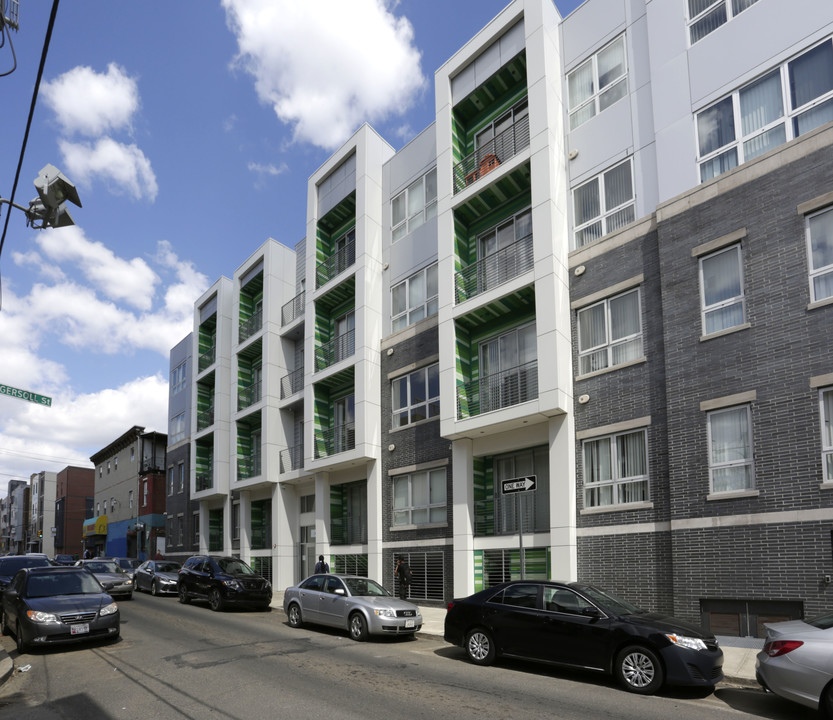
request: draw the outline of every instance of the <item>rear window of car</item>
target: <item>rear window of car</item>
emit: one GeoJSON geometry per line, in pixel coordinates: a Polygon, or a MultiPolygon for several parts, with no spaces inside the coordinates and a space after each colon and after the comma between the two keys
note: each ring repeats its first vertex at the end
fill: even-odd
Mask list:
{"type": "Polygon", "coordinates": [[[121,568],[113,561],[105,562],[100,561],[98,562],[91,562],[85,563],[85,567],[94,573],[115,573],[117,574],[122,572],[121,568]]]}
{"type": "Polygon", "coordinates": [[[311,577],[304,581],[300,586],[301,588],[309,590],[321,591],[323,588],[325,577],[320,575],[311,577]]]}
{"type": "Polygon", "coordinates": [[[822,629],[828,629],[833,627],[833,613],[829,613],[831,614],[827,614],[815,617],[806,621],[808,625],[809,624],[817,628],[822,629]]]}
{"type": "Polygon", "coordinates": [[[163,563],[156,563],[156,572],[177,572],[180,568],[179,564],[174,562],[167,562],[163,563]]]}
{"type": "Polygon", "coordinates": [[[489,602],[519,607],[532,608],[537,608],[538,589],[538,585],[518,584],[506,588],[491,598],[489,602]]]}
{"type": "Polygon", "coordinates": [[[51,566],[47,558],[37,557],[17,556],[19,557],[8,557],[0,560],[0,575],[12,576],[19,570],[25,568],[51,566]]]}

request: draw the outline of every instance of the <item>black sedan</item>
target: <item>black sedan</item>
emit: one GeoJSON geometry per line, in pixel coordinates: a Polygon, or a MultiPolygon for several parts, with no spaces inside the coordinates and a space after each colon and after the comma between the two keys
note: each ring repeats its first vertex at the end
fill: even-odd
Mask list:
{"type": "Polygon", "coordinates": [[[22,569],[16,574],[3,596],[0,612],[0,631],[4,635],[14,633],[19,654],[25,653],[28,648],[106,638],[117,639],[120,632],[120,617],[117,605],[92,573],[83,568],[50,566],[22,569]]]}
{"type": "Polygon", "coordinates": [[[491,664],[499,654],[593,670],[614,675],[625,689],[640,694],[653,694],[664,684],[712,687],[722,679],[723,653],[714,637],[687,623],[665,615],[646,612],[611,594],[589,585],[537,580],[520,580],[495,586],[464,599],[454,599],[448,606],[444,631],[445,641],[464,648],[472,662],[483,665],[491,664]]]}
{"type": "Polygon", "coordinates": [[[48,567],[52,565],[45,556],[31,555],[14,555],[8,556],[0,557],[0,599],[14,576],[20,569],[30,567],[48,567]]]}
{"type": "Polygon", "coordinates": [[[133,573],[133,586],[135,591],[146,590],[155,596],[165,593],[177,593],[178,574],[181,566],[178,562],[163,560],[149,560],[142,563],[133,573]]]}

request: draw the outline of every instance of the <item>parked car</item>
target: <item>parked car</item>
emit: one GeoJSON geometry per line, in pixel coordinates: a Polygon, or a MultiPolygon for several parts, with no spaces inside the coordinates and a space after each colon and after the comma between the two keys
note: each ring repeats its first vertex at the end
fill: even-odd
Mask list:
{"type": "Polygon", "coordinates": [[[109,560],[114,562],[123,570],[127,573],[128,577],[132,583],[135,570],[142,562],[135,558],[117,557],[100,557],[96,560],[109,560]]]}
{"type": "Polygon", "coordinates": [[[52,564],[60,566],[70,566],[75,564],[76,559],[73,555],[65,554],[56,554],[52,560],[52,564]]]}
{"type": "Polygon", "coordinates": [[[811,708],[825,711],[822,717],[833,718],[833,612],[804,621],[798,620],[764,624],[767,634],[763,650],[756,657],[756,679],[767,690],[781,697],[811,708]]]}
{"type": "Polygon", "coordinates": [[[519,580],[500,584],[448,604],[444,628],[445,641],[464,648],[471,662],[482,665],[492,664],[498,656],[504,655],[594,670],[614,675],[625,689],[635,693],[652,694],[665,684],[712,687],[722,679],[723,653],[714,637],[685,622],[666,615],[644,611],[610,593],[589,585],[539,580],[519,580]]]}
{"type": "Polygon", "coordinates": [[[46,566],[23,568],[17,572],[3,597],[0,607],[0,634],[14,633],[19,653],[24,653],[28,648],[106,638],[115,639],[120,635],[120,617],[117,605],[91,572],[81,567],[46,566]]]}
{"type": "Polygon", "coordinates": [[[164,593],[177,593],[178,574],[181,567],[180,563],[166,560],[148,560],[141,564],[135,571],[133,575],[133,586],[135,591],[148,590],[154,596],[164,593]]]}
{"type": "Polygon", "coordinates": [[[52,565],[46,557],[27,555],[9,555],[0,557],[0,598],[16,573],[21,569],[29,567],[43,567],[52,565]]]}
{"type": "Polygon", "coordinates": [[[235,557],[198,555],[188,558],[179,571],[177,587],[179,602],[186,604],[193,599],[207,599],[212,610],[219,611],[230,605],[243,605],[265,609],[269,607],[272,596],[271,582],[257,573],[243,561],[235,557]]]}
{"type": "Polygon", "coordinates": [[[317,574],[306,579],[298,585],[286,589],[284,595],[284,608],[291,626],[298,627],[305,623],[320,624],[347,630],[353,640],[364,641],[369,634],[388,635],[413,635],[421,628],[423,621],[419,608],[412,603],[396,598],[386,589],[375,581],[365,577],[345,575],[317,574]]]}
{"type": "Polygon", "coordinates": [[[115,598],[123,597],[128,600],[132,600],[133,588],[132,580],[124,570],[112,559],[94,558],[92,559],[82,559],[77,561],[75,566],[86,568],[93,573],[106,591],[115,598]]]}

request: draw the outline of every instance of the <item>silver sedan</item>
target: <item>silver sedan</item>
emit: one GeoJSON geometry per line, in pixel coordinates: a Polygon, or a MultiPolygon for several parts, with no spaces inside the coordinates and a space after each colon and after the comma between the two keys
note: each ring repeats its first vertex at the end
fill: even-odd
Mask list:
{"type": "Polygon", "coordinates": [[[180,563],[166,560],[148,560],[143,563],[134,571],[133,580],[134,591],[147,590],[154,596],[166,593],[177,593],[178,574],[181,567],[180,563]]]}
{"type": "Polygon", "coordinates": [[[419,608],[415,605],[395,597],[387,590],[372,579],[356,576],[320,574],[311,576],[298,585],[288,588],[284,594],[284,608],[291,626],[298,627],[305,623],[320,624],[347,630],[353,640],[364,641],[369,634],[390,635],[412,635],[422,628],[423,621],[419,608]]]}
{"type": "Polygon", "coordinates": [[[126,572],[113,560],[97,558],[98,559],[83,559],[76,562],[76,566],[85,568],[93,573],[106,592],[115,598],[124,598],[128,600],[132,599],[133,591],[132,581],[126,572]]]}
{"type": "Polygon", "coordinates": [[[833,717],[833,613],[803,621],[790,621],[766,624],[767,636],[764,648],[757,656],[756,669],[756,678],[763,687],[779,696],[814,709],[824,708],[827,717],[833,717]]]}

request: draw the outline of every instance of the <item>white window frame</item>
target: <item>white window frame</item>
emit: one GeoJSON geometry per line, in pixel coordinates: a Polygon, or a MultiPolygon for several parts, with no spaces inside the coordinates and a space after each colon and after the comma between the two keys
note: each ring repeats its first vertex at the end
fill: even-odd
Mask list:
{"type": "Polygon", "coordinates": [[[624,506],[650,501],[650,476],[647,435],[646,427],[608,435],[589,438],[582,442],[582,457],[584,488],[584,509],[624,506]],[[630,435],[641,435],[643,453],[644,473],[639,475],[620,476],[619,439],[630,435]],[[586,461],[586,451],[590,446],[597,445],[607,440],[610,455],[609,459],[610,479],[594,482],[588,478],[589,473],[586,461]],[[636,499],[627,500],[628,488],[643,486],[643,490],[636,499]],[[602,497],[605,488],[610,488],[610,497],[606,501],[602,497]]]}
{"type": "Polygon", "coordinates": [[[640,287],[635,287],[624,292],[613,295],[598,302],[578,309],[577,313],[576,324],[578,340],[579,364],[579,375],[585,375],[590,373],[615,367],[631,362],[634,357],[616,363],[615,350],[622,346],[633,343],[638,340],[641,348],[638,357],[644,357],[641,292],[640,287]],[[611,339],[611,315],[610,304],[614,301],[635,293],[637,298],[637,316],[639,328],[637,332],[615,339],[611,339]],[[605,341],[600,345],[582,349],[581,325],[580,321],[582,314],[600,306],[604,306],[605,328],[605,341]],[[605,365],[597,367],[586,364],[596,362],[596,356],[605,349],[605,365]]]}
{"type": "Polygon", "coordinates": [[[402,377],[396,378],[391,382],[392,412],[392,428],[395,429],[427,420],[439,418],[440,410],[439,381],[439,364],[435,363],[416,370],[402,377]],[[426,397],[422,401],[415,402],[412,396],[412,380],[420,376],[424,385],[426,397]],[[403,383],[406,387],[407,404],[397,408],[398,389],[403,383]],[[430,395],[430,375],[436,372],[436,395],[430,395]],[[423,408],[425,417],[415,420],[411,420],[412,412],[423,408]],[[407,414],[407,420],[403,422],[401,415],[407,414]]]}
{"type": "Polygon", "coordinates": [[[393,528],[411,527],[429,525],[447,524],[447,472],[445,468],[436,468],[393,477],[392,488],[392,515],[391,520],[393,528]],[[413,497],[413,485],[416,478],[424,478],[428,485],[428,502],[415,504],[413,497]],[[434,479],[438,480],[442,478],[442,501],[431,502],[431,486],[434,479]],[[404,504],[397,506],[397,486],[405,487],[407,497],[404,504]],[[425,513],[425,520],[414,520],[414,513],[425,513]]]}
{"type": "Polygon", "coordinates": [[[134,491],[131,489],[128,496],[129,498],[129,508],[133,509],[134,499],[134,491]]]}
{"type": "Polygon", "coordinates": [[[710,490],[712,494],[718,494],[750,491],[755,489],[754,455],[753,434],[751,408],[748,404],[717,409],[707,413],[707,446],[710,490]],[[720,415],[739,412],[744,410],[746,417],[748,456],[734,458],[727,460],[715,460],[713,453],[713,420],[720,415]],[[716,489],[715,484],[715,473],[727,469],[741,468],[748,468],[748,483],[743,487],[733,487],[725,489],[716,489]]]}
{"type": "Polygon", "coordinates": [[[764,152],[794,139],[804,133],[797,132],[797,118],[827,103],[833,103],[833,88],[797,107],[792,108],[790,77],[790,68],[792,64],[826,44],[831,46],[831,38],[827,38],[766,72],[695,114],[695,128],[699,182],[705,182],[744,163],[764,152]],[[742,125],[741,94],[748,90],[753,90],[754,86],[775,73],[779,74],[782,106],[780,116],[744,134],[742,125]],[[731,100],[734,138],[713,149],[701,153],[703,140],[700,136],[701,118],[705,119],[705,124],[710,127],[715,124],[705,116],[727,100],[731,100]],[[754,141],[769,133],[776,133],[783,126],[783,141],[757,152],[747,150],[747,145],[754,145],[754,141]]]}
{"type": "Polygon", "coordinates": [[[437,263],[433,263],[395,285],[391,289],[391,324],[392,332],[396,332],[412,325],[421,320],[438,312],[438,284],[437,263]],[[421,276],[425,290],[425,301],[412,304],[411,295],[411,283],[421,276]],[[394,315],[393,311],[394,305],[394,297],[398,289],[404,287],[406,301],[404,310],[394,315]],[[432,281],[437,292],[429,296],[429,287],[432,281]]]}
{"type": "Polygon", "coordinates": [[[821,456],[823,471],[823,482],[828,483],[833,483],[833,387],[820,388],[819,397],[821,428],[822,450],[821,456]],[[824,402],[827,398],[827,404],[824,402]]]}
{"type": "Polygon", "coordinates": [[[628,158],[607,168],[599,174],[576,186],[572,190],[572,208],[574,224],[573,241],[575,248],[582,247],[608,234],[624,227],[635,220],[635,192],[632,157],[628,158]],[[605,179],[611,172],[626,164],[629,166],[631,189],[631,197],[626,201],[611,207],[607,207],[607,195],[605,183],[605,179]],[[579,224],[576,209],[576,193],[594,183],[597,183],[598,193],[599,213],[579,224]],[[590,230],[596,223],[600,224],[600,232],[597,236],[584,240],[580,240],[586,230],[590,230]]]}
{"type": "Polygon", "coordinates": [[[742,245],[738,243],[703,256],[699,258],[699,270],[701,305],[701,327],[703,335],[709,335],[741,326],[746,322],[745,301],[745,283],[743,263],[742,245]],[[716,257],[728,253],[735,253],[740,293],[707,306],[706,299],[706,278],[704,272],[704,262],[716,257]],[[741,317],[738,323],[711,331],[707,327],[707,317],[712,314],[739,304],[741,308],[741,317]]]}
{"type": "Polygon", "coordinates": [[[391,199],[391,220],[392,242],[397,242],[437,214],[437,171],[435,166],[391,199]],[[418,190],[421,192],[423,200],[420,209],[409,210],[410,195],[418,190]],[[401,218],[397,219],[397,208],[400,204],[403,209],[401,218]],[[432,198],[428,193],[433,193],[432,198]]]}
{"type": "Polygon", "coordinates": [[[579,102],[574,106],[570,105],[568,119],[570,132],[574,130],[612,105],[628,95],[628,58],[626,36],[622,34],[597,51],[568,74],[567,79],[568,104],[572,102],[570,90],[570,81],[589,66],[592,67],[592,83],[593,93],[579,102]],[[617,43],[621,43],[624,69],[622,73],[612,78],[601,89],[598,69],[599,57],[617,43]],[[603,97],[609,93],[621,83],[624,83],[624,90],[608,104],[601,106],[604,102],[603,97]],[[583,110],[592,110],[592,114],[582,118],[579,113],[583,110]]]}
{"type": "MultiPolygon", "coordinates": [[[[833,207],[828,207],[818,212],[808,215],[805,220],[806,236],[808,258],[810,297],[812,302],[818,302],[833,298],[833,289],[830,294],[824,295],[817,292],[817,282],[823,278],[829,283],[833,283],[833,262],[827,265],[823,265],[818,267],[814,267],[813,244],[811,229],[811,221],[815,218],[829,213],[831,217],[831,222],[833,222],[833,207]]],[[[818,288],[823,287],[819,283],[818,288]]]]}
{"type": "Polygon", "coordinates": [[[171,395],[176,395],[184,389],[186,384],[186,361],[184,361],[171,371],[171,395]]]}
{"type": "Polygon", "coordinates": [[[690,46],[695,44],[735,17],[754,4],[758,0],[711,0],[709,5],[693,15],[690,1],[686,3],[686,10],[689,44],[690,46]],[[696,30],[698,25],[712,17],[717,18],[717,24],[695,39],[696,30]],[[723,12],[722,20],[718,18],[723,12]]]}

